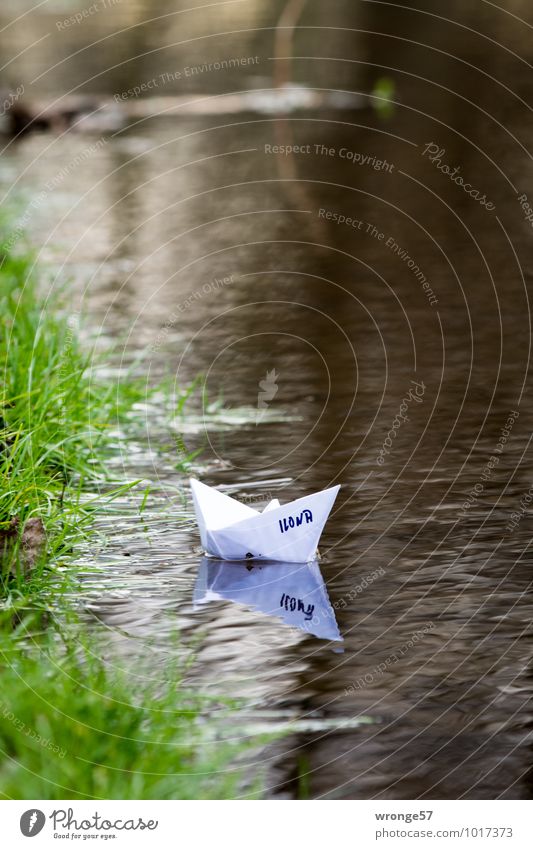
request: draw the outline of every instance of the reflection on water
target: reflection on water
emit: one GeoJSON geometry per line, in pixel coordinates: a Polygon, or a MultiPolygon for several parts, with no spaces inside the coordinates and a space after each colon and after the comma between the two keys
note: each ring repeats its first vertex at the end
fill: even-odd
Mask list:
{"type": "Polygon", "coordinates": [[[301,564],[279,562],[253,565],[245,565],[241,562],[221,561],[204,556],[200,563],[194,591],[194,603],[198,606],[225,599],[244,605],[267,615],[279,618],[288,625],[325,640],[342,641],[324,582],[317,561],[301,564]]]}

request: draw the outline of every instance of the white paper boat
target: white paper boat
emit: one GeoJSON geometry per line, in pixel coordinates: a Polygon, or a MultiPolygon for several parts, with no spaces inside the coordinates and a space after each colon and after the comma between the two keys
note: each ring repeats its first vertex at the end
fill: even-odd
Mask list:
{"type": "Polygon", "coordinates": [[[302,563],[312,560],[315,555],[319,539],[340,487],[339,485],[298,499],[282,506],[276,498],[270,502],[262,513],[192,478],[190,481],[196,517],[204,550],[209,554],[227,560],[258,559],[302,563]]]}
{"type": "Polygon", "coordinates": [[[246,565],[241,562],[224,562],[203,556],[201,561],[195,585],[193,598],[195,609],[214,601],[227,600],[239,603],[249,608],[280,619],[288,625],[325,640],[342,641],[323,578],[317,562],[300,564],[288,563],[278,563],[246,565]]]}

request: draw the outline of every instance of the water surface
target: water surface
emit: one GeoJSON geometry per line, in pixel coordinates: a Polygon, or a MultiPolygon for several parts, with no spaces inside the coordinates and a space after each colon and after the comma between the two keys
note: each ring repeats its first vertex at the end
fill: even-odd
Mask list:
{"type": "MultiPolygon", "coordinates": [[[[384,3],[338,3],[307,5],[294,40],[291,80],[307,88],[367,94],[383,75],[395,79],[395,107],[385,113],[365,97],[349,106],[342,99],[308,109],[297,88],[291,112],[244,101],[236,114],[193,114],[188,109],[154,117],[121,119],[112,129],[88,122],[79,131],[32,134],[5,146],[0,165],[5,196],[18,199],[25,224],[55,280],[71,279],[73,309],[87,309],[91,335],[120,343],[113,375],[143,351],[142,368],[151,382],[170,372],[179,387],[204,374],[208,407],[193,400],[188,421],[170,426],[150,407],[138,438],[119,443],[114,464],[118,473],[155,482],[143,513],[126,499],[97,521],[103,545],[80,553],[81,561],[103,571],[86,579],[81,608],[114,664],[176,652],[175,630],[198,649],[189,679],[210,691],[248,698],[250,718],[295,717],[303,725],[267,749],[268,795],[332,798],[531,798],[532,607],[529,556],[532,516],[519,505],[531,486],[530,299],[531,230],[517,196],[532,193],[529,28],[516,17],[531,14],[525,3],[434,3],[430,13],[384,3]],[[343,640],[343,651],[243,602],[222,598],[194,606],[201,556],[184,474],[174,464],[201,446],[193,471],[206,482],[258,506],[277,496],[282,502],[339,482],[343,486],[321,544],[320,568],[343,640]],[[271,387],[266,413],[258,420],[259,397],[265,379],[271,387]],[[457,166],[477,198],[449,178],[457,166]],[[300,146],[292,155],[271,153],[273,145],[300,146]],[[430,161],[428,144],[444,152],[430,161]]],[[[106,98],[165,72],[235,56],[260,56],[259,63],[175,80],[157,96],[213,95],[273,87],[274,28],[282,3],[247,2],[175,15],[176,3],[127,3],[37,44],[10,69],[34,97],[53,98],[73,89],[106,98]],[[122,26],[132,29],[85,49],[122,26]],[[148,16],[171,15],[139,27],[148,16]]],[[[9,56],[48,33],[68,10],[50,3],[1,35],[9,56]]],[[[15,14],[7,4],[2,23],[15,14]]]]}

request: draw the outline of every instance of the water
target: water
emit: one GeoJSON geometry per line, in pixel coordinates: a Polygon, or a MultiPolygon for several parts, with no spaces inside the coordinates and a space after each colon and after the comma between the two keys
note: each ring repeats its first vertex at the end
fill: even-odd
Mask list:
{"type": "MultiPolygon", "coordinates": [[[[503,12],[488,4],[435,3],[430,14],[380,3],[338,4],[304,10],[294,52],[292,65],[292,79],[301,86],[368,92],[381,75],[395,78],[397,106],[386,116],[362,96],[356,109],[330,99],[323,106],[266,114],[264,98],[253,111],[247,98],[235,114],[193,114],[189,107],[161,117],[126,119],[110,132],[95,120],[80,132],[32,134],[6,148],[0,162],[2,184],[8,196],[17,195],[28,230],[57,280],[70,276],[74,310],[84,301],[93,334],[119,342],[125,365],[147,350],[142,366],[151,381],[170,371],[180,387],[204,373],[210,411],[197,407],[176,448],[182,422],[169,429],[156,409],[147,409],[142,435],[116,452],[116,472],[155,481],[143,514],[125,498],[97,523],[103,546],[79,554],[88,571],[80,608],[116,664],[174,653],[177,627],[185,644],[199,643],[190,679],[209,691],[247,697],[250,723],[295,718],[294,734],[267,749],[269,795],[333,798],[531,798],[532,603],[529,558],[532,511],[519,505],[532,483],[529,464],[531,434],[529,273],[531,230],[517,196],[532,194],[527,62],[533,60],[528,28],[517,19],[529,15],[526,3],[508,2],[503,12]],[[343,487],[321,543],[320,568],[344,643],[328,643],[286,625],[250,604],[221,599],[195,607],[194,589],[203,562],[183,476],[173,463],[199,447],[194,472],[209,483],[259,506],[341,483],[343,487]],[[256,417],[264,380],[278,387],[260,421],[256,417]],[[300,152],[286,156],[269,152],[268,145],[300,145],[300,152]],[[475,198],[450,178],[456,166],[472,188],[475,198]],[[429,143],[446,152],[431,161],[429,143]]],[[[273,30],[281,4],[247,2],[155,22],[68,60],[69,53],[119,27],[176,10],[176,3],[122,5],[41,43],[11,65],[12,74],[43,99],[74,87],[106,97],[164,72],[235,56],[261,56],[259,64],[174,80],[158,96],[216,95],[272,85],[273,30]],[[185,43],[123,63],[120,58],[179,41],[185,43]]],[[[2,36],[8,56],[52,29],[70,10],[37,11],[2,36]]]]}

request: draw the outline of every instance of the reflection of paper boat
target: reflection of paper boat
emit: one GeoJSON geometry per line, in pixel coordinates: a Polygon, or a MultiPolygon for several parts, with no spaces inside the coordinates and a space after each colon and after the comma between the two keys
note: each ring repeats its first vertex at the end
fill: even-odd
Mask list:
{"type": "Polygon", "coordinates": [[[238,562],[221,562],[204,556],[201,561],[194,591],[194,605],[198,606],[224,599],[240,603],[263,613],[280,618],[288,625],[296,627],[321,639],[342,641],[320,570],[316,562],[302,564],[284,563],[246,565],[238,562]]]}
{"type": "Polygon", "coordinates": [[[296,500],[282,506],[277,499],[270,502],[262,513],[196,480],[190,479],[193,501],[202,544],[207,553],[226,560],[238,560],[250,558],[303,563],[313,559],[322,531],[340,487],[336,486],[296,500]]]}

